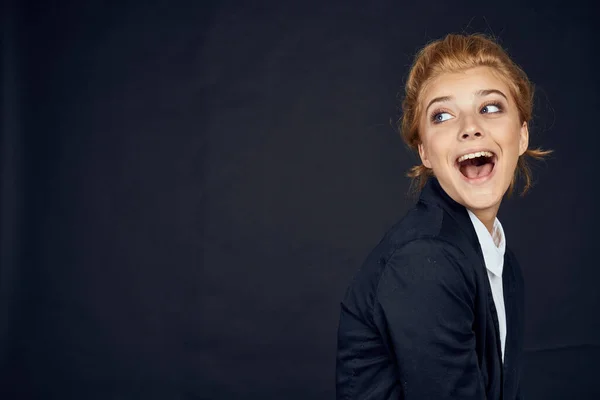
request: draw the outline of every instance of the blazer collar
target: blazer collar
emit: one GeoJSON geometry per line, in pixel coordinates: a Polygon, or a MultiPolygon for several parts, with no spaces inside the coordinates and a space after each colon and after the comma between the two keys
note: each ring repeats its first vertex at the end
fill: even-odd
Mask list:
{"type": "Polygon", "coordinates": [[[461,230],[466,236],[468,240],[477,250],[481,257],[483,256],[477,235],[474,228],[471,220],[465,207],[454,200],[445,192],[436,177],[430,177],[421,192],[420,201],[429,204],[434,204],[440,207],[454,220],[461,230]]]}

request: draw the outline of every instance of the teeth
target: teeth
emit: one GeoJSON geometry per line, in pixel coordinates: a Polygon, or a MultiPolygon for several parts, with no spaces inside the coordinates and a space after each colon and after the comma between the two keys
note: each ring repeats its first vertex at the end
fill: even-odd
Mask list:
{"type": "Polygon", "coordinates": [[[461,162],[467,159],[471,159],[483,156],[488,157],[492,157],[493,155],[493,153],[486,151],[479,151],[481,152],[477,152],[463,155],[464,156],[459,157],[457,161],[460,163],[461,162]]]}

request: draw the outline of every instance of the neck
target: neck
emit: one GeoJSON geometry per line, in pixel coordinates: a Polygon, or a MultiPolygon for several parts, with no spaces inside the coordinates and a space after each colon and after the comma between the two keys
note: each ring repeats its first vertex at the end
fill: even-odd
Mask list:
{"type": "Polygon", "coordinates": [[[484,225],[488,231],[492,234],[493,230],[494,223],[498,212],[498,208],[494,207],[493,208],[480,210],[471,210],[475,215],[484,225]]]}

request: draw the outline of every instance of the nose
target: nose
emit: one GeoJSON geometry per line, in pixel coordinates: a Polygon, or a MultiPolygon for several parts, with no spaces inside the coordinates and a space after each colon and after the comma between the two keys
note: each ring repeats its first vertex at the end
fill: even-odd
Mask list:
{"type": "Polygon", "coordinates": [[[460,136],[461,139],[463,140],[467,140],[471,138],[475,138],[482,137],[483,135],[480,131],[476,131],[472,132],[468,131],[463,131],[463,132],[460,136]]]}
{"type": "Polygon", "coordinates": [[[463,125],[459,134],[459,140],[469,140],[482,137],[484,136],[483,131],[476,121],[474,117],[467,117],[463,125]]]}

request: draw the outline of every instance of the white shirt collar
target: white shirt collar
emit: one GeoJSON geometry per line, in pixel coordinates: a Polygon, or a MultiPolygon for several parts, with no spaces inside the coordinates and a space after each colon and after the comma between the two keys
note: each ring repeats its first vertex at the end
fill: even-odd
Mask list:
{"type": "Polygon", "coordinates": [[[467,209],[469,215],[471,219],[481,247],[485,263],[487,269],[495,275],[501,278],[503,269],[505,248],[506,246],[504,232],[500,222],[496,217],[492,231],[493,231],[493,237],[482,222],[471,211],[467,209]]]}

